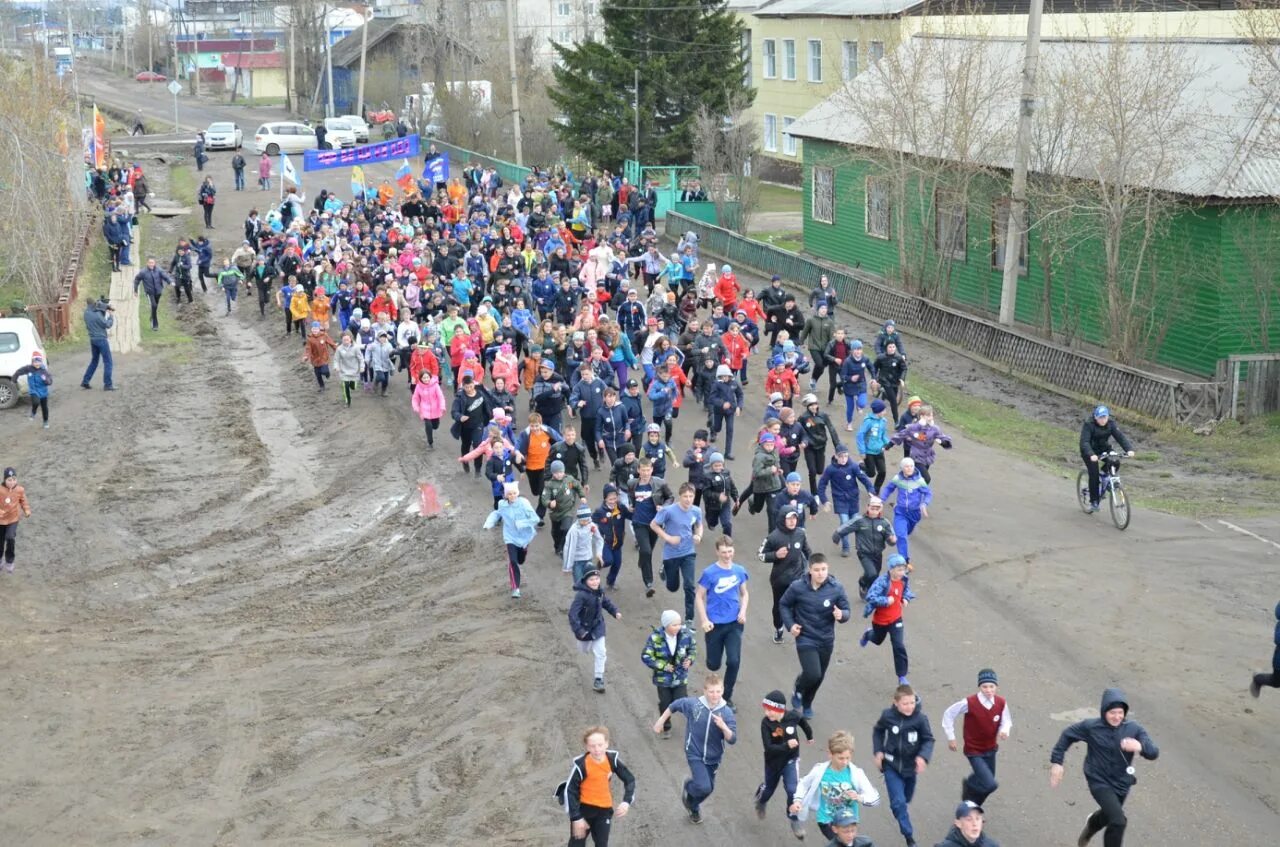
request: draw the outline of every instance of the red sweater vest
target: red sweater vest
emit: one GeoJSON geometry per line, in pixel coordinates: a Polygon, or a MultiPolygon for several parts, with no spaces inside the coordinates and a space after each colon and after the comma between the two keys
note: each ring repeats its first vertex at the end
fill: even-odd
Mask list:
{"type": "Polygon", "coordinates": [[[964,747],[964,755],[981,755],[998,749],[997,737],[1006,703],[1005,699],[997,695],[991,709],[986,708],[981,702],[976,694],[967,697],[968,710],[963,721],[964,747]]]}

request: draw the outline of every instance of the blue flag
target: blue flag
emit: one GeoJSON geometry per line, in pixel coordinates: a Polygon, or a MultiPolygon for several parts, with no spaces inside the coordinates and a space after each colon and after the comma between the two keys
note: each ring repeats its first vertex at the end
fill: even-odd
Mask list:
{"type": "Polygon", "coordinates": [[[449,157],[448,152],[442,152],[426,161],[422,177],[426,181],[436,184],[447,182],[449,175],[449,157]]]}

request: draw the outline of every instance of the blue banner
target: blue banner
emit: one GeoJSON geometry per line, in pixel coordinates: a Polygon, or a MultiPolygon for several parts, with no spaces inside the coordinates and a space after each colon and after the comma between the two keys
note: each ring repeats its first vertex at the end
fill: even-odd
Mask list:
{"type": "Polygon", "coordinates": [[[303,154],[303,171],[309,171],[345,167],[360,166],[403,158],[415,158],[419,153],[419,136],[415,134],[400,138],[338,150],[306,150],[303,154]]]}
{"type": "Polygon", "coordinates": [[[426,161],[421,178],[434,184],[442,184],[448,181],[450,168],[448,151],[437,154],[426,161]]]}

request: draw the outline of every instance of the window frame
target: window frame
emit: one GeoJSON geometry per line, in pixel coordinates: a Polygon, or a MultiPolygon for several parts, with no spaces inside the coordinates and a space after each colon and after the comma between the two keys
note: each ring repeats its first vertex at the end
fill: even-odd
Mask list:
{"type": "Polygon", "coordinates": [[[864,180],[864,226],[865,234],[869,237],[887,241],[892,241],[892,203],[889,179],[884,176],[869,175],[864,180]],[[879,187],[883,194],[884,213],[884,233],[872,230],[873,217],[872,192],[873,185],[879,187]]]}
{"type": "Polygon", "coordinates": [[[823,83],[823,58],[822,39],[818,38],[811,38],[807,40],[807,53],[806,60],[807,72],[807,81],[811,83],[823,83]],[[815,58],[817,62],[817,73],[815,77],[814,71],[815,69],[814,63],[815,58]],[[816,57],[814,50],[815,45],[817,46],[816,57]]]}
{"type": "Polygon", "coordinates": [[[773,113],[763,113],[762,146],[765,151],[773,153],[778,152],[778,137],[777,133],[778,127],[777,115],[773,113]]]}
{"type": "Polygon", "coordinates": [[[884,57],[885,51],[885,43],[881,40],[870,40],[868,48],[868,62],[869,66],[877,63],[884,57]]]}
{"type": "Polygon", "coordinates": [[[782,57],[781,79],[785,81],[797,81],[797,55],[796,40],[793,38],[787,38],[781,39],[783,48],[782,57]]]}
{"type": "Polygon", "coordinates": [[[780,127],[782,145],[782,154],[794,157],[798,155],[798,146],[797,139],[786,130],[796,122],[796,117],[783,115],[780,127]]]}
{"type": "Polygon", "coordinates": [[[828,166],[814,165],[811,169],[811,207],[810,212],[812,220],[819,223],[835,225],[835,208],[834,197],[835,175],[834,168],[828,166]],[[825,218],[819,211],[819,172],[825,174],[825,190],[822,204],[825,208],[825,218]]]}
{"type": "MultiPolygon", "coordinates": [[[[991,247],[990,254],[991,268],[995,271],[1003,273],[1004,269],[1003,253],[1011,206],[1011,197],[997,197],[992,203],[991,226],[991,247]]],[[[1021,244],[1019,260],[1018,277],[1027,277],[1029,263],[1029,234],[1025,232],[1021,244]]]]}
{"type": "Polygon", "coordinates": [[[557,0],[556,7],[556,16],[562,18],[567,18],[572,16],[572,4],[567,0],[557,0]]]}
{"type": "Polygon", "coordinates": [[[967,262],[968,236],[968,209],[964,197],[956,195],[943,189],[935,189],[933,208],[934,217],[933,238],[933,245],[936,252],[947,257],[951,261],[967,262]],[[954,222],[958,216],[959,221],[958,232],[944,233],[944,215],[954,222]],[[943,243],[944,235],[950,235],[949,241],[950,246],[945,249],[943,243]]]}
{"type": "Polygon", "coordinates": [[[778,59],[777,40],[773,38],[762,39],[762,79],[778,79],[778,59]]]}
{"type": "Polygon", "coordinates": [[[855,40],[841,42],[841,66],[842,82],[852,81],[858,75],[859,46],[859,42],[855,40]],[[852,63],[850,63],[849,48],[852,47],[852,63]]]}

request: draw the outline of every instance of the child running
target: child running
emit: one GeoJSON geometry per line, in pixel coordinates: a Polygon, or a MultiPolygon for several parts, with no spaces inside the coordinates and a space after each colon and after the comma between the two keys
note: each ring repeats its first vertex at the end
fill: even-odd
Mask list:
{"type": "Polygon", "coordinates": [[[623,616],[610,599],[605,596],[601,588],[601,576],[597,569],[586,570],[582,580],[575,585],[575,596],[568,613],[569,622],[580,652],[593,654],[593,690],[602,694],[605,690],[604,673],[607,659],[605,613],[619,620],[623,616]]]}
{"type": "Polygon", "coordinates": [[[32,513],[26,497],[24,487],[18,484],[16,470],[8,466],[3,473],[3,481],[0,485],[0,538],[3,548],[3,568],[6,573],[14,572],[16,535],[19,521],[24,517],[30,518],[32,513]]]}
{"type": "MultiPolygon", "coordinates": [[[[413,410],[418,414],[423,423],[429,449],[434,449],[434,433],[438,429],[445,410],[445,399],[437,377],[427,370],[420,372],[411,402],[413,410]]],[[[349,385],[344,375],[343,380],[344,397],[350,406],[350,395],[354,385],[354,378],[349,385]]],[[[349,340],[350,336],[344,336],[344,347],[349,340]]]]}
{"type": "Polygon", "coordinates": [[[957,749],[954,724],[957,717],[963,715],[964,752],[973,772],[962,781],[962,802],[972,801],[979,808],[998,787],[995,777],[999,741],[1007,740],[1010,734],[1012,722],[1005,699],[998,694],[998,680],[994,669],[984,668],[978,672],[978,691],[948,707],[942,717],[942,729],[948,740],[948,747],[954,753],[957,749]]]}
{"type": "MultiPolygon", "coordinates": [[[[687,696],[687,685],[689,669],[697,657],[696,640],[691,630],[685,627],[681,615],[676,610],[666,610],[661,615],[660,626],[654,627],[642,651],[642,662],[652,670],[652,680],[657,692],[659,713],[664,713],[672,702],[687,696]]],[[[662,734],[663,739],[670,738],[671,726],[669,718],[663,723],[662,734]]]]}
{"type": "Polygon", "coordinates": [[[835,733],[828,740],[829,762],[816,764],[792,791],[793,800],[789,809],[793,834],[800,839],[804,839],[805,821],[811,813],[815,815],[820,830],[825,838],[834,838],[833,821],[843,815],[852,814],[854,821],[858,820],[860,805],[877,806],[880,801],[880,795],[863,770],[851,764],[854,748],[853,734],[843,730],[835,733]]]}
{"type": "Polygon", "coordinates": [[[906,561],[901,555],[894,554],[889,559],[887,572],[880,575],[867,591],[864,617],[871,616],[871,626],[866,629],[859,640],[860,646],[866,647],[869,642],[879,646],[887,636],[891,639],[895,672],[900,686],[907,686],[908,660],[904,637],[903,607],[916,597],[910,590],[906,561]]]}
{"type": "Polygon", "coordinates": [[[901,684],[895,691],[892,705],[883,711],[873,730],[873,747],[876,764],[883,774],[892,812],[908,847],[916,847],[913,827],[909,813],[909,806],[914,794],[918,776],[926,770],[933,750],[934,739],[928,719],[919,708],[919,700],[910,685],[901,684]]]}
{"type": "MultiPolygon", "coordinates": [[[[799,736],[802,731],[808,744],[813,744],[813,732],[809,723],[799,712],[787,709],[786,698],[782,691],[776,690],[767,693],[762,702],[764,716],[761,721],[761,733],[764,750],[764,778],[755,795],[755,806],[757,817],[762,820],[766,817],[768,803],[781,780],[784,787],[786,801],[790,806],[790,800],[796,793],[799,780],[799,736]]],[[[795,814],[788,809],[787,817],[795,822],[795,814]]]]}
{"type": "Polygon", "coordinates": [[[20,377],[25,375],[28,379],[28,390],[31,407],[30,419],[34,421],[38,410],[42,416],[42,425],[44,429],[49,429],[49,417],[48,400],[53,379],[41,352],[37,351],[32,354],[31,363],[16,370],[12,376],[15,381],[20,377]]]}
{"type": "Polygon", "coordinates": [[[686,717],[685,752],[691,775],[683,784],[681,799],[692,823],[702,823],[701,805],[714,792],[716,773],[721,763],[725,745],[737,743],[736,721],[733,711],[723,700],[723,685],[718,674],[708,673],[704,679],[704,694],[698,698],[685,697],[675,700],[663,712],[653,726],[654,734],[661,734],[673,714],[682,714],[686,717]]]}
{"type": "Polygon", "coordinates": [[[512,598],[521,598],[521,568],[526,559],[528,548],[536,535],[539,519],[528,499],[519,496],[519,485],[514,482],[504,483],[503,501],[488,515],[483,525],[483,529],[491,529],[501,521],[508,562],[508,573],[512,598]]]}
{"type": "Polygon", "coordinates": [[[568,780],[557,787],[555,795],[569,815],[571,831],[568,847],[586,847],[589,834],[595,847],[608,847],[612,819],[626,816],[634,799],[636,780],[621,759],[618,751],[609,749],[609,731],[604,725],[588,728],[582,737],[586,752],[574,759],[568,780]],[[611,781],[615,775],[623,783],[623,800],[615,809],[612,802],[611,781]]]}

